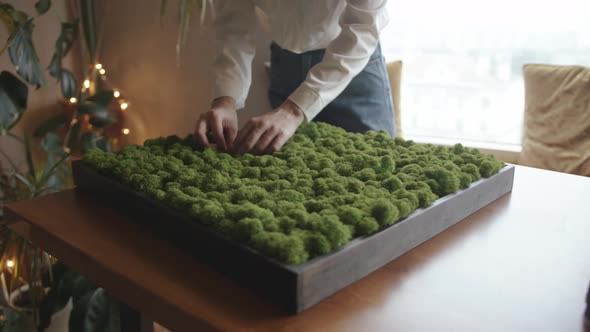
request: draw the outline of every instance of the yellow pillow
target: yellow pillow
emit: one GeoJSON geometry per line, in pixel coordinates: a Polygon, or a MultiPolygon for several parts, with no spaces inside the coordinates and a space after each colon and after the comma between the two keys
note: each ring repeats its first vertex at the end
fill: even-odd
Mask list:
{"type": "Polygon", "coordinates": [[[387,69],[390,83],[395,115],[396,137],[402,137],[401,120],[401,110],[400,106],[401,92],[401,83],[402,61],[387,62],[387,69]]]}
{"type": "Polygon", "coordinates": [[[524,165],[575,174],[590,176],[590,68],[578,66],[564,66],[529,64],[524,66],[525,96],[525,132],[522,149],[519,162],[524,165]]]}

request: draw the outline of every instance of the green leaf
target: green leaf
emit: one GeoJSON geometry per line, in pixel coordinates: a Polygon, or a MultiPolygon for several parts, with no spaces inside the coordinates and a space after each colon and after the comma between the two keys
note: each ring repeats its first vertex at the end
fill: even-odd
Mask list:
{"type": "Polygon", "coordinates": [[[46,84],[37,54],[32,42],[33,18],[27,17],[26,19],[17,21],[14,36],[10,44],[8,49],[11,62],[17,67],[17,72],[21,78],[38,88],[46,84]]]}
{"type": "Polygon", "coordinates": [[[94,0],[80,0],[81,14],[83,28],[86,42],[88,49],[89,54],[91,61],[94,61],[96,53],[96,33],[95,12],[94,8],[95,8],[94,0]]]}
{"type": "Polygon", "coordinates": [[[41,123],[34,132],[33,135],[35,137],[44,137],[47,133],[56,131],[64,127],[67,122],[68,118],[67,114],[64,112],[53,116],[41,123]]]}
{"type": "Polygon", "coordinates": [[[65,69],[61,69],[61,79],[60,79],[62,95],[67,99],[77,96],[76,95],[77,90],[76,85],[76,81],[73,75],[70,71],[65,69]]]}
{"type": "Polygon", "coordinates": [[[200,24],[203,25],[205,21],[205,17],[206,11],[207,0],[201,0],[200,17],[200,24]]]}
{"type": "Polygon", "coordinates": [[[83,276],[78,274],[73,278],[72,295],[73,300],[74,304],[78,301],[85,295],[94,292],[98,287],[92,283],[87,279],[83,276]]]}
{"type": "Polygon", "coordinates": [[[89,301],[84,319],[83,332],[102,332],[104,331],[108,321],[110,312],[110,306],[112,301],[103,288],[98,288],[93,293],[89,301]]]}
{"type": "Polygon", "coordinates": [[[160,11],[160,24],[162,28],[163,26],[163,18],[165,15],[167,3],[167,0],[161,0],[160,11]]]}
{"type": "Polygon", "coordinates": [[[81,126],[79,121],[74,124],[70,130],[70,134],[68,138],[67,145],[72,151],[77,151],[79,147],[80,141],[81,126]]]}
{"type": "Polygon", "coordinates": [[[78,34],[79,19],[78,21],[77,19],[73,22],[63,22],[62,25],[61,33],[56,42],[56,48],[58,48],[57,43],[60,43],[59,48],[60,46],[62,56],[66,56],[73,45],[73,44],[78,34]]]}
{"type": "Polygon", "coordinates": [[[83,331],[84,327],[84,322],[88,308],[89,304],[93,294],[92,292],[88,292],[79,297],[74,300],[72,309],[70,313],[69,320],[69,331],[83,331]]]}
{"type": "Polygon", "coordinates": [[[78,33],[78,20],[71,23],[67,22],[61,24],[61,32],[56,41],[55,46],[55,50],[48,68],[50,75],[60,80],[62,79],[62,58],[67,55],[73,44],[78,33]]]}
{"type": "Polygon", "coordinates": [[[23,175],[19,173],[15,173],[14,176],[25,185],[28,189],[30,193],[34,193],[35,191],[35,187],[33,183],[23,175]]]}
{"type": "Polygon", "coordinates": [[[67,184],[66,177],[58,173],[62,172],[61,166],[65,166],[67,167],[66,163],[69,158],[67,157],[62,159],[61,159],[52,165],[48,163],[39,182],[39,186],[43,192],[47,192],[58,191],[64,188],[67,184]]]}
{"type": "Polygon", "coordinates": [[[106,100],[97,100],[97,103],[91,100],[87,100],[82,103],[78,105],[78,111],[81,115],[85,114],[89,114],[90,116],[89,122],[95,127],[102,128],[116,122],[115,116],[109,113],[107,109],[107,105],[100,104],[106,100]]]}
{"type": "Polygon", "coordinates": [[[53,155],[63,157],[67,156],[67,154],[63,148],[62,139],[57,135],[53,133],[49,132],[45,136],[41,142],[41,146],[46,153],[53,155]]]}
{"type": "Polygon", "coordinates": [[[51,0],[39,0],[35,5],[35,6],[37,13],[41,15],[44,14],[50,9],[51,5],[51,0]]]}
{"type": "Polygon", "coordinates": [[[41,142],[41,146],[46,153],[47,154],[45,167],[41,176],[37,183],[37,189],[41,192],[58,191],[67,187],[67,179],[70,172],[69,167],[67,163],[68,155],[64,149],[61,137],[53,133],[49,132],[45,136],[41,142]]]}
{"type": "Polygon", "coordinates": [[[16,26],[14,16],[15,11],[13,6],[6,4],[0,4],[0,20],[4,25],[8,33],[8,37],[6,42],[0,49],[0,56],[4,52],[10,43],[13,38],[16,31],[16,26]]]}
{"type": "Polygon", "coordinates": [[[91,149],[97,147],[96,144],[97,135],[92,131],[87,131],[89,132],[84,133],[81,138],[81,149],[82,153],[85,153],[91,149]]]}
{"type": "Polygon", "coordinates": [[[81,143],[82,141],[82,153],[85,153],[94,148],[98,148],[106,152],[110,151],[111,149],[110,143],[103,136],[99,136],[93,132],[87,132],[82,135],[81,143]]]}
{"type": "Polygon", "coordinates": [[[61,77],[60,72],[61,74],[61,58],[58,53],[54,53],[54,54],[48,67],[47,68],[49,72],[50,76],[54,77],[59,79],[61,77]]]}
{"type": "Polygon", "coordinates": [[[177,65],[181,64],[180,63],[180,58],[182,50],[184,47],[187,38],[191,20],[192,20],[193,12],[197,2],[197,0],[179,0],[179,26],[178,31],[176,48],[177,58],[177,65]]]}
{"type": "Polygon", "coordinates": [[[103,128],[108,126],[116,122],[117,119],[113,116],[109,114],[109,115],[105,116],[99,115],[101,116],[91,116],[89,120],[90,124],[91,124],[95,127],[99,128],[103,128]]]}
{"type": "MultiPolygon", "coordinates": [[[[199,7],[200,13],[200,21],[201,25],[204,23],[205,19],[207,0],[179,0],[178,15],[179,20],[177,38],[176,47],[177,65],[180,65],[180,60],[182,51],[186,43],[187,37],[190,30],[190,26],[194,13],[195,7],[199,7]]],[[[164,1],[161,5],[160,15],[163,16],[165,12],[165,5],[164,1]]]]}
{"type": "Polygon", "coordinates": [[[106,117],[107,111],[107,110],[105,106],[91,101],[85,101],[81,103],[80,103],[77,108],[79,114],[81,115],[88,114],[92,115],[97,114],[104,114],[106,117]]]}
{"type": "Polygon", "coordinates": [[[113,90],[102,90],[94,95],[87,98],[86,100],[92,102],[102,105],[106,107],[110,104],[114,97],[113,94],[113,90]]]}
{"type": "Polygon", "coordinates": [[[104,137],[100,137],[97,141],[97,147],[103,151],[108,152],[112,151],[112,147],[110,141],[109,141],[104,137]]]}
{"type": "Polygon", "coordinates": [[[28,87],[14,75],[6,71],[2,71],[0,74],[0,135],[3,134],[17,123],[25,111],[27,107],[28,91],[28,87]]]}

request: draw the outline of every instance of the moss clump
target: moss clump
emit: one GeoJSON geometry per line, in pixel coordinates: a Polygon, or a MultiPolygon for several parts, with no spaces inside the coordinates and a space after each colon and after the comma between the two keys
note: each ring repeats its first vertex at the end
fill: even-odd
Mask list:
{"type": "Polygon", "coordinates": [[[492,157],[462,146],[444,147],[416,143],[398,138],[392,140],[385,132],[350,133],[330,125],[312,122],[302,125],[282,150],[271,155],[257,156],[250,154],[234,156],[210,148],[200,151],[192,149],[190,136],[184,139],[174,136],[149,140],[142,146],[130,145],[117,152],[106,153],[96,149],[89,151],[84,157],[84,161],[101,172],[149,196],[185,213],[198,222],[265,255],[287,264],[300,264],[311,258],[328,253],[356,237],[369,235],[406,217],[418,208],[426,207],[440,197],[457,191],[484,177],[488,177],[498,172],[504,165],[492,157]]]}

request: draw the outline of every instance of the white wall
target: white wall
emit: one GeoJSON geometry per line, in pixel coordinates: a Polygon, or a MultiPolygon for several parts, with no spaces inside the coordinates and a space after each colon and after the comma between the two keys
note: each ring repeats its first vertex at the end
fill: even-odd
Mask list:
{"type": "MultiPolygon", "coordinates": [[[[131,103],[127,116],[127,125],[131,130],[130,141],[139,142],[151,137],[174,134],[184,135],[192,131],[196,120],[199,114],[208,110],[211,99],[211,79],[210,66],[213,54],[212,30],[206,26],[200,29],[198,20],[193,21],[186,47],[182,56],[181,68],[176,66],[175,48],[177,28],[176,2],[168,2],[168,12],[161,25],[159,11],[160,1],[149,1],[141,2],[124,0],[122,1],[104,1],[99,11],[102,41],[100,53],[102,62],[107,70],[108,79],[124,92],[131,103]]],[[[256,113],[271,110],[267,98],[267,81],[263,63],[267,60],[270,41],[262,33],[258,43],[258,52],[253,65],[253,85],[245,109],[240,114],[242,124],[244,118],[256,113]]]]}

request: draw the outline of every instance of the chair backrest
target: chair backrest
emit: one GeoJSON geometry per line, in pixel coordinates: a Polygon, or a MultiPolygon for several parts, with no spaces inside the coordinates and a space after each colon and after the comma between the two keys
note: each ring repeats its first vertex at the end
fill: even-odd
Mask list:
{"type": "Polygon", "coordinates": [[[390,62],[387,63],[387,68],[390,84],[394,107],[395,117],[396,134],[398,137],[402,137],[401,114],[401,84],[402,64],[402,60],[390,62]]]}
{"type": "Polygon", "coordinates": [[[578,66],[564,66],[528,64],[523,67],[525,86],[525,116],[523,148],[519,159],[519,163],[530,166],[581,175],[590,176],[590,68],[578,66]]]}

